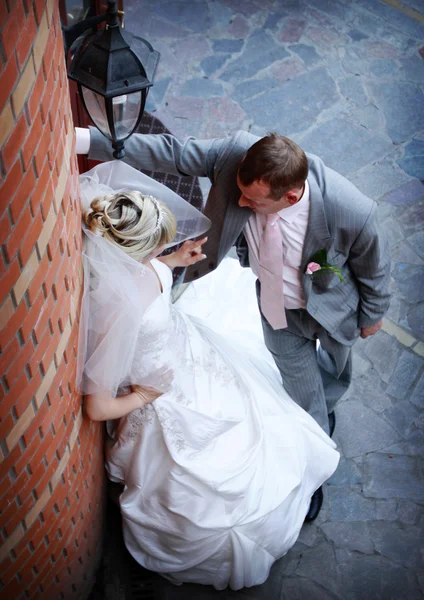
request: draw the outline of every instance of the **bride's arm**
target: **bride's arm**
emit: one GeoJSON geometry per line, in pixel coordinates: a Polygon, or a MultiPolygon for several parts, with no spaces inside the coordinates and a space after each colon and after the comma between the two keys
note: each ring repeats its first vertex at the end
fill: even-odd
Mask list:
{"type": "Polygon", "coordinates": [[[149,404],[162,395],[162,393],[149,388],[134,385],[131,386],[132,392],[124,396],[113,398],[110,393],[99,393],[87,395],[85,399],[85,411],[88,417],[94,421],[101,421],[117,419],[126,415],[137,409],[149,404]]]}
{"type": "Polygon", "coordinates": [[[182,245],[176,252],[163,256],[157,257],[160,261],[164,263],[171,269],[178,267],[187,267],[200,261],[206,258],[206,255],[202,253],[202,245],[207,241],[207,237],[203,238],[203,239],[195,241],[185,241],[182,245]]]}

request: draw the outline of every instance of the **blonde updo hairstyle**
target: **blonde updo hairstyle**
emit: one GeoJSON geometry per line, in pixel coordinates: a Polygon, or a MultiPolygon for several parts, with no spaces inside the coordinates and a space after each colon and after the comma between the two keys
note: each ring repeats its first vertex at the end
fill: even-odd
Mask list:
{"type": "Polygon", "coordinates": [[[138,261],[144,260],[159,247],[169,243],[174,239],[176,232],[176,219],[166,204],[149,195],[144,195],[138,191],[123,191],[115,194],[108,194],[94,199],[82,216],[87,227],[92,233],[102,236],[112,243],[118,246],[131,257],[138,261]]]}

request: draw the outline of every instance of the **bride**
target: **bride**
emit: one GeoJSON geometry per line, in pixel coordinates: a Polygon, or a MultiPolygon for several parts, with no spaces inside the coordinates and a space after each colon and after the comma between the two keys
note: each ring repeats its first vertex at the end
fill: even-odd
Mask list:
{"type": "Polygon", "coordinates": [[[335,471],[339,458],[334,444],[313,419],[288,397],[259,337],[255,336],[251,307],[256,305],[253,285],[237,290],[233,280],[243,280],[234,260],[198,283],[199,287],[187,291],[186,312],[171,303],[172,267],[188,265],[205,258],[201,251],[201,242],[186,241],[177,252],[157,258],[166,245],[202,235],[210,224],[206,218],[173,192],[122,162],[103,163],[82,176],[84,248],[84,294],[82,306],[79,357],[79,387],[86,395],[86,412],[92,420],[106,420],[109,437],[106,450],[106,466],[109,478],[124,485],[120,498],[125,544],[138,563],[178,584],[188,582],[212,585],[219,590],[229,586],[235,590],[264,583],[274,562],[294,545],[308,511],[311,495],[335,471]],[[190,307],[190,296],[203,299],[194,311],[190,307]],[[217,285],[217,278],[222,269],[226,274],[217,285]],[[208,323],[198,317],[208,316],[208,323]]]}

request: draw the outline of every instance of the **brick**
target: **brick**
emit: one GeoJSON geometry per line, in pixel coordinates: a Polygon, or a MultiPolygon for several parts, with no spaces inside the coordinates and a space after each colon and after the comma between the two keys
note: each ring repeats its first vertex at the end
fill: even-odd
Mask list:
{"type": "MultiPolygon", "coordinates": [[[[18,282],[21,275],[20,268],[16,257],[10,265],[7,272],[3,276],[0,280],[0,303],[2,303],[6,297],[10,292],[11,288],[18,282]]],[[[19,300],[17,303],[21,302],[19,300]]]]}
{"type": "Polygon", "coordinates": [[[0,147],[2,147],[6,140],[9,136],[13,129],[14,124],[14,120],[13,116],[10,102],[8,102],[4,108],[0,115],[0,147]]]}
{"type": "Polygon", "coordinates": [[[27,134],[28,129],[25,117],[23,113],[15,125],[14,129],[5,145],[3,147],[1,152],[6,171],[7,172],[13,164],[19,153],[27,134]]]}
{"type": "Polygon", "coordinates": [[[25,14],[22,2],[16,2],[10,13],[2,32],[0,38],[3,44],[3,48],[6,55],[7,61],[13,54],[16,41],[19,37],[20,29],[21,24],[25,21],[25,14]]]}
{"type": "Polygon", "coordinates": [[[32,306],[39,293],[42,288],[42,285],[48,273],[49,262],[46,255],[42,257],[39,267],[30,284],[28,290],[28,298],[31,305],[32,306]]]}
{"type": "Polygon", "coordinates": [[[10,367],[5,376],[8,387],[9,386],[10,388],[16,379],[22,372],[31,356],[34,351],[34,345],[31,338],[24,347],[17,353],[13,362],[10,367]]]}
{"type": "Polygon", "coordinates": [[[1,325],[0,338],[0,351],[3,351],[12,338],[17,332],[28,312],[25,302],[20,304],[15,311],[12,301],[9,297],[0,309],[0,321],[1,325]]]}
{"type": "Polygon", "coordinates": [[[48,243],[52,235],[56,222],[56,215],[52,204],[49,211],[47,218],[44,223],[42,231],[37,241],[37,245],[40,256],[43,256],[46,249],[48,243]]]}
{"type": "Polygon", "coordinates": [[[0,220],[0,245],[3,245],[6,240],[9,236],[12,230],[11,227],[10,218],[9,220],[9,216],[6,211],[3,216],[0,220]]]}
{"type": "MultiPolygon", "coordinates": [[[[43,429],[43,425],[47,422],[50,427],[50,420],[45,420],[49,412],[49,408],[47,402],[43,402],[41,405],[34,418],[27,430],[23,435],[23,438],[26,446],[28,446],[33,438],[38,432],[40,428],[43,429]]],[[[22,494],[23,487],[19,485],[20,494],[22,494]]],[[[38,481],[40,479],[38,477],[34,477],[34,481],[38,481]]]]}
{"type": "Polygon", "coordinates": [[[19,509],[15,511],[15,513],[9,521],[5,527],[5,531],[8,536],[14,531],[18,524],[23,521],[28,511],[34,506],[35,502],[33,496],[29,496],[19,509]]]}
{"type": "Polygon", "coordinates": [[[45,4],[45,0],[34,0],[33,4],[36,21],[39,27],[44,14],[45,4]]]}
{"type": "Polygon", "coordinates": [[[35,73],[33,64],[33,60],[29,59],[22,73],[11,99],[13,108],[15,115],[19,115],[28,96],[31,88],[35,80],[35,73]]]}
{"type": "Polygon", "coordinates": [[[33,279],[38,269],[39,264],[36,252],[34,250],[29,258],[13,288],[14,295],[17,303],[19,304],[33,279]]]}
{"type": "Polygon", "coordinates": [[[28,382],[28,379],[26,385],[19,398],[15,403],[15,409],[18,414],[25,411],[29,404],[31,400],[35,395],[40,385],[41,385],[42,379],[40,372],[38,371],[28,382]]]}
{"type": "MultiPolygon", "coordinates": [[[[20,326],[20,332],[25,343],[33,331],[36,321],[37,323],[38,316],[44,302],[44,296],[41,290],[39,288],[39,292],[32,304],[30,309],[26,311],[26,316],[25,320],[21,321],[20,326]]],[[[40,264],[40,268],[43,264],[43,260],[40,264]]]]}
{"type": "Polygon", "coordinates": [[[28,111],[32,122],[36,115],[39,110],[39,107],[44,90],[45,81],[44,74],[42,70],[40,70],[37,75],[36,80],[29,99],[27,103],[28,111]]]}
{"type": "Polygon", "coordinates": [[[17,160],[8,174],[0,190],[0,214],[2,214],[9,204],[19,185],[23,178],[23,174],[21,166],[20,160],[17,160]]]}
{"type": "MultiPolygon", "coordinates": [[[[49,170],[47,164],[46,164],[38,178],[35,188],[30,199],[32,211],[33,214],[36,214],[43,199],[46,193],[48,192],[50,175],[49,170]]],[[[46,215],[42,209],[43,218],[45,221],[46,215]]]]}
{"type": "Polygon", "coordinates": [[[26,232],[30,226],[32,222],[31,212],[30,212],[29,205],[23,212],[15,226],[12,231],[12,233],[4,247],[6,255],[8,262],[12,262],[18,250],[24,236],[26,232]]]}
{"type": "Polygon", "coordinates": [[[18,189],[10,203],[10,211],[12,218],[13,223],[16,223],[25,205],[26,205],[34,187],[36,182],[34,173],[34,169],[29,169],[25,174],[22,180],[18,189]]]}
{"type": "Polygon", "coordinates": [[[38,176],[42,172],[42,168],[47,156],[47,154],[51,141],[51,135],[49,130],[46,126],[34,156],[34,161],[36,169],[38,176]]]}
{"type": "Polygon", "coordinates": [[[19,72],[16,63],[15,57],[12,55],[10,59],[7,63],[6,67],[2,71],[0,78],[0,112],[2,111],[6,104],[13,90],[18,79],[19,72]]]}
{"type": "Polygon", "coordinates": [[[28,231],[19,249],[19,255],[21,264],[25,264],[27,262],[28,258],[31,253],[40,234],[42,229],[42,222],[41,213],[38,213],[34,219],[31,226],[28,231]]]}
{"type": "MultiPolygon", "coordinates": [[[[53,361],[53,357],[59,344],[60,338],[60,334],[57,332],[52,335],[51,341],[41,359],[40,364],[43,370],[46,374],[43,381],[45,392],[47,394],[50,388],[50,384],[53,378],[56,371],[53,361]],[[52,371],[51,369],[52,364],[54,368],[52,371]],[[47,385],[47,380],[49,381],[49,385],[47,385]]],[[[36,396],[36,402],[38,403],[42,401],[42,396],[37,393],[36,396]]]]}
{"type": "MultiPolygon", "coordinates": [[[[44,14],[39,22],[39,26],[37,36],[34,42],[33,47],[33,53],[36,72],[40,72],[41,63],[43,56],[45,52],[47,42],[49,34],[49,28],[46,14],[44,14]]],[[[34,7],[35,11],[37,15],[37,9],[35,4],[34,7]]]]}
{"type": "Polygon", "coordinates": [[[24,170],[27,170],[36,148],[40,140],[43,130],[43,126],[41,118],[40,112],[38,112],[35,117],[33,124],[25,144],[22,149],[22,154],[24,166],[24,170]]]}
{"type": "Polygon", "coordinates": [[[5,440],[6,446],[9,452],[13,449],[13,448],[18,442],[22,435],[29,425],[33,418],[35,413],[32,404],[30,403],[17,422],[14,427],[9,433],[5,440]]]}
{"type": "Polygon", "coordinates": [[[40,312],[36,323],[34,327],[34,332],[37,340],[40,340],[55,307],[54,300],[52,294],[49,294],[47,298],[44,302],[40,312]]]}
{"type": "MultiPolygon", "coordinates": [[[[0,439],[4,440],[6,436],[10,432],[14,425],[14,420],[10,412],[5,415],[2,415],[0,426],[0,439]]],[[[6,501],[3,496],[1,502],[2,506],[5,506],[6,501]]],[[[2,490],[5,489],[2,486],[2,490]]]]}
{"type": "Polygon", "coordinates": [[[3,374],[7,371],[12,364],[15,358],[18,354],[20,350],[20,346],[18,341],[16,337],[14,337],[7,346],[2,352],[0,358],[0,373],[3,374]]]}
{"type": "Polygon", "coordinates": [[[34,15],[35,14],[31,11],[27,18],[24,28],[20,27],[20,36],[17,44],[16,45],[16,54],[19,64],[21,69],[28,57],[29,52],[32,46],[33,41],[35,37],[36,31],[36,25],[34,15]]]}

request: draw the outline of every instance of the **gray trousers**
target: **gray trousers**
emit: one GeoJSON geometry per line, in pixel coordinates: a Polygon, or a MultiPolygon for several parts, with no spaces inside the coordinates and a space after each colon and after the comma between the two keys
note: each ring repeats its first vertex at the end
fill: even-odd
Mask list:
{"type": "MultiPolygon", "coordinates": [[[[350,385],[352,374],[352,363],[351,346],[344,345],[332,338],[326,330],[304,309],[286,310],[288,328],[279,330],[274,330],[261,312],[263,332],[266,346],[271,353],[281,374],[284,387],[293,400],[312,416],[325,431],[329,433],[328,415],[334,408],[338,400],[346,391],[350,385]],[[321,343],[317,349],[317,339],[321,343]]],[[[260,283],[256,283],[259,307],[260,283]]]]}

